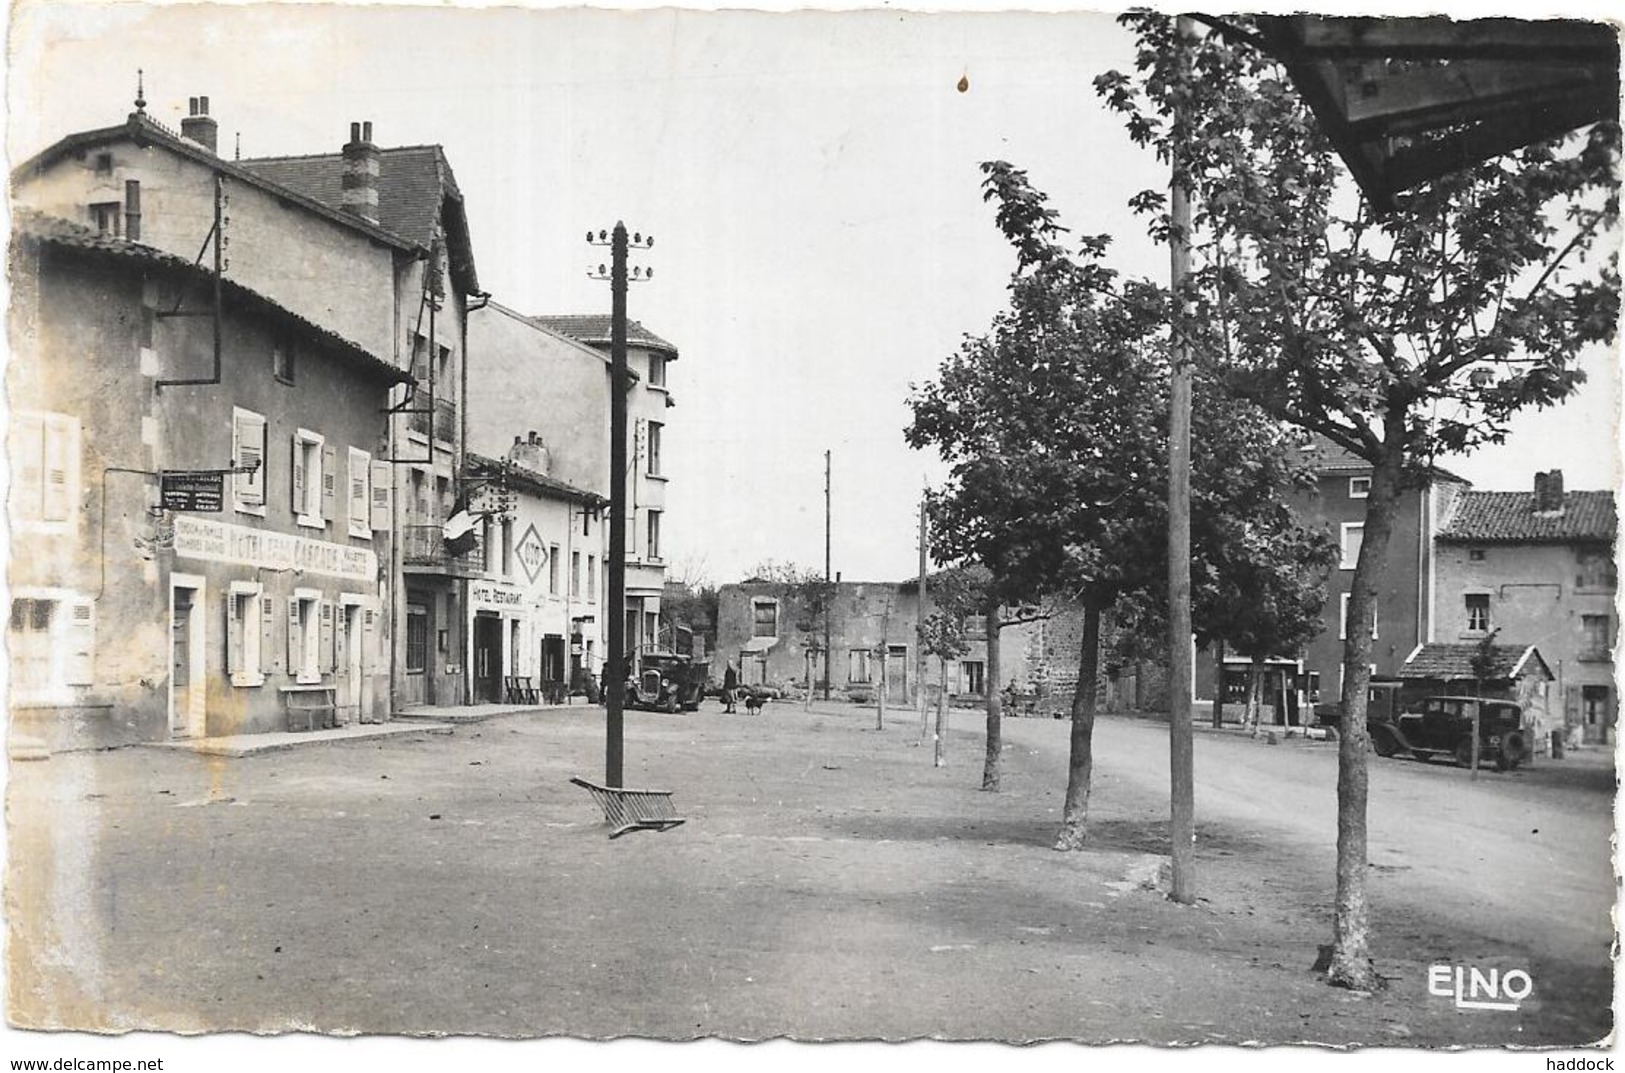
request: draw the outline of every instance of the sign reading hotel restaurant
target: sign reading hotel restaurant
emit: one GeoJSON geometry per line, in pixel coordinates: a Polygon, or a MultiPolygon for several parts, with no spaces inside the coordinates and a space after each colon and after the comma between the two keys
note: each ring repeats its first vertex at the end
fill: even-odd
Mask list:
{"type": "Polygon", "coordinates": [[[495,608],[499,609],[518,608],[523,606],[523,592],[516,587],[502,582],[480,581],[469,585],[469,601],[472,608],[495,608]]]}
{"type": "Polygon", "coordinates": [[[376,581],[377,563],[375,554],[370,550],[285,533],[255,529],[182,515],[175,518],[174,548],[177,556],[181,557],[279,570],[290,570],[329,575],[366,582],[376,581]]]}
{"type": "Polygon", "coordinates": [[[164,510],[183,512],[221,512],[224,504],[224,471],[170,471],[160,472],[161,505],[164,510]]]}

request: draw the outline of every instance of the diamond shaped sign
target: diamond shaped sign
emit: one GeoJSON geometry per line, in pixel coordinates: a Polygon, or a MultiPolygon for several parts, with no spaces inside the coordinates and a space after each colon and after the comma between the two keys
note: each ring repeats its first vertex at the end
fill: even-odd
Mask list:
{"type": "Polygon", "coordinates": [[[516,557],[532,585],[536,582],[547,561],[547,549],[533,524],[528,527],[515,548],[516,557]]]}

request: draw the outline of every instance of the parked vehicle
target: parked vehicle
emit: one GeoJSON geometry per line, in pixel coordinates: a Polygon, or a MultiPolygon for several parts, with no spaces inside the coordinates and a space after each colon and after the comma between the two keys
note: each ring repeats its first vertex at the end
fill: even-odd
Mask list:
{"type": "Polygon", "coordinates": [[[666,652],[644,654],[642,661],[643,670],[636,678],[628,679],[625,694],[625,707],[673,713],[682,710],[693,711],[698,709],[706,687],[707,667],[696,665],[689,656],[666,652]]]}
{"type": "Polygon", "coordinates": [[[1450,754],[1460,767],[1472,765],[1472,734],[1475,712],[1479,722],[1479,760],[1503,771],[1515,768],[1529,757],[1529,747],[1523,724],[1523,708],[1508,700],[1457,696],[1439,696],[1423,700],[1420,712],[1403,712],[1393,721],[1379,717],[1368,718],[1368,728],[1375,751],[1386,758],[1407,752],[1416,759],[1426,760],[1437,754],[1450,754]]]}

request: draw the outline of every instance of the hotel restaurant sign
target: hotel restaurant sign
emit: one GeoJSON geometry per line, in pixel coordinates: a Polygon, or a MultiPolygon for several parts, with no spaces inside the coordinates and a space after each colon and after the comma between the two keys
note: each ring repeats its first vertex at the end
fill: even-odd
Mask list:
{"type": "Polygon", "coordinates": [[[182,515],[175,518],[174,548],[177,556],[277,570],[288,570],[328,575],[365,582],[376,581],[377,563],[375,554],[370,550],[278,532],[255,529],[182,515]]]}

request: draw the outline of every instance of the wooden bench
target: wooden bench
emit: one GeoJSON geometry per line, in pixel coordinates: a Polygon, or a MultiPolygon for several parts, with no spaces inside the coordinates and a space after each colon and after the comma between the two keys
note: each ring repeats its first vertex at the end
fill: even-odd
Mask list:
{"type": "Polygon", "coordinates": [[[330,685],[310,684],[297,684],[281,688],[290,732],[301,729],[305,731],[336,726],[336,687],[330,685]],[[303,728],[296,727],[295,723],[302,720],[303,728]],[[317,716],[321,717],[318,724],[317,716]]]}
{"type": "Polygon", "coordinates": [[[606,821],[612,828],[609,837],[613,839],[632,830],[653,830],[664,831],[686,822],[676,815],[669,791],[604,787],[580,778],[571,778],[571,782],[588,790],[603,811],[606,821]]]}

